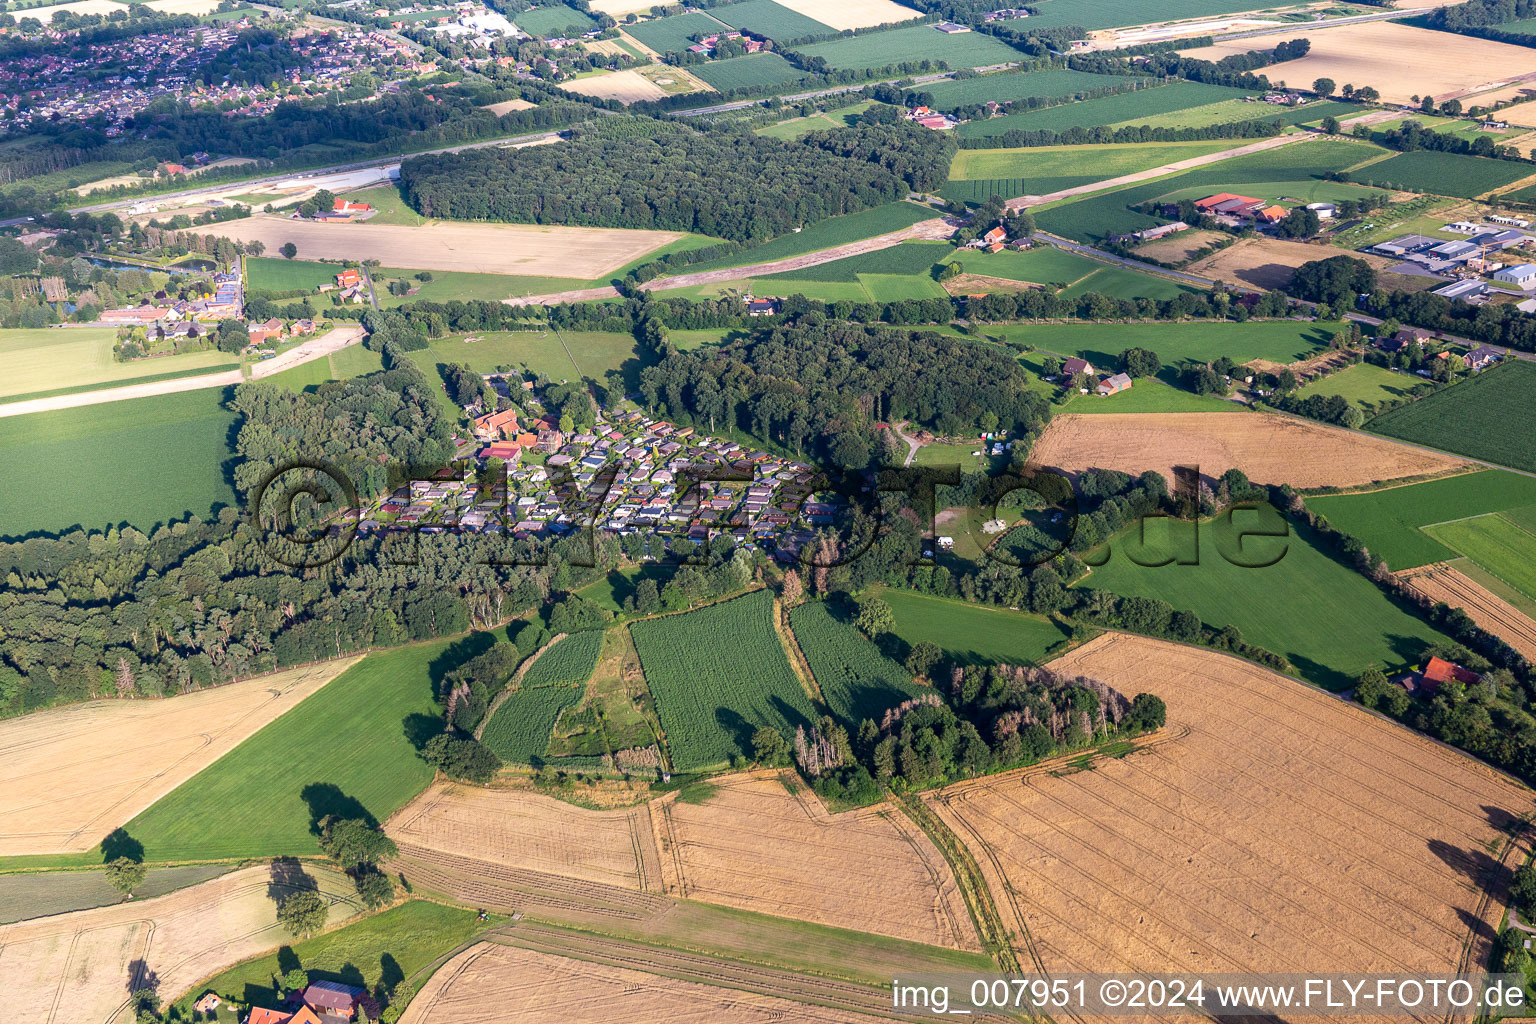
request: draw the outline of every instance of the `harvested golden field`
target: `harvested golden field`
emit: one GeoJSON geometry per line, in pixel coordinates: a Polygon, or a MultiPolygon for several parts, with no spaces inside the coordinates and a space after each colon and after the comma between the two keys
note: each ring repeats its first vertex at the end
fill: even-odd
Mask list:
{"type": "Polygon", "coordinates": [[[165,699],[95,701],[0,722],[0,856],[88,851],[107,835],[350,667],[359,659],[353,658],[256,678],[165,699]]]}
{"type": "Polygon", "coordinates": [[[1135,474],[1154,469],[1171,482],[1173,465],[1198,465],[1203,478],[1213,480],[1232,467],[1243,470],[1256,484],[1288,484],[1300,488],[1331,486],[1345,487],[1446,472],[1464,465],[1458,459],[1343,428],[1276,414],[1244,412],[1212,413],[1142,413],[1068,414],[1055,417],[1033,449],[1032,461],[1072,473],[1089,468],[1116,469],[1135,474]]]}
{"type": "Polygon", "coordinates": [[[1464,574],[1449,563],[1439,562],[1395,574],[1413,590],[1436,602],[1442,602],[1465,611],[1479,627],[1498,636],[1526,658],[1536,662],[1536,622],[1524,613],[1464,574]]]}
{"type": "MultiPolygon", "coordinates": [[[[1340,252],[1331,247],[1271,238],[1261,237],[1240,240],[1236,243],[1192,263],[1184,269],[1190,273],[1226,282],[1246,285],[1266,290],[1282,289],[1287,286],[1295,269],[1308,262],[1326,259],[1340,252]]],[[[1397,262],[1373,254],[1351,253],[1381,271],[1397,262]]],[[[1178,235],[1165,241],[1172,242],[1184,236],[1178,235]]]]}
{"type": "Polygon", "coordinates": [[[671,800],[656,806],[654,816],[659,830],[662,871],[668,893],[692,899],[951,948],[979,950],[979,943],[962,897],[944,859],[922,832],[898,811],[885,805],[829,814],[816,797],[787,774],[783,782],[771,772],[718,779],[715,794],[699,804],[671,800]]]}
{"type": "Polygon", "coordinates": [[[871,1024],[880,1018],[763,995],[650,974],[620,966],[565,958],[536,950],[483,942],[465,951],[440,968],[415,997],[401,1018],[401,1024],[542,1024],[557,1019],[562,1024],[778,1024],[787,1020],[809,1024],[871,1024]]]}
{"type": "Polygon", "coordinates": [[[418,849],[492,862],[513,867],[631,889],[659,891],[661,887],[648,804],[610,811],[591,811],[536,793],[464,786],[445,782],[432,786],[387,823],[387,832],[399,843],[418,849]],[[640,853],[649,847],[649,857],[640,853]]]}
{"type": "MultiPolygon", "coordinates": [[[[275,902],[269,891],[285,894],[294,890],[289,877],[265,865],[247,868],[162,897],[19,923],[0,928],[0,983],[11,1005],[27,1007],[25,1019],[43,1024],[92,1024],[130,1020],[122,1011],[128,996],[152,973],[163,998],[175,998],[201,980],[292,939],[276,921],[275,902]]],[[[327,925],[341,924],[359,911],[352,882],[338,871],[319,867],[306,869],[332,905],[327,925]]]]}
{"type": "Polygon", "coordinates": [[[611,99],[626,103],[664,99],[667,94],[663,88],[633,69],[575,79],[561,84],[566,91],[599,98],[611,99]]]}
{"type": "Polygon", "coordinates": [[[1148,688],[1167,701],[1168,725],[1160,737],[1128,754],[1075,772],[1060,762],[948,787],[926,799],[973,851],[1003,916],[1043,971],[1301,972],[1306,971],[1425,972],[1481,969],[1503,913],[1509,875],[1525,854],[1504,830],[1536,808],[1532,791],[1457,753],[1323,692],[1226,655],[1144,638],[1108,633],[1051,664],[1058,673],[1087,675],[1129,693],[1148,688]]]}
{"type": "Polygon", "coordinates": [[[620,20],[624,14],[648,12],[655,5],[654,0],[591,0],[590,6],[592,10],[608,14],[620,20]]]}
{"type": "Polygon", "coordinates": [[[127,11],[126,4],[111,0],[74,0],[74,2],[25,9],[21,16],[37,18],[44,24],[49,24],[57,13],[66,11],[78,15],[94,14],[109,15],[117,11],[127,11]]]}
{"type": "Polygon", "coordinates": [[[536,105],[524,99],[511,99],[482,107],[498,117],[510,112],[532,109],[536,105]]]}
{"type": "Polygon", "coordinates": [[[300,260],[379,259],[386,266],[434,270],[595,279],[630,263],[661,246],[683,237],[675,232],[577,227],[495,224],[431,221],[422,226],[370,224],[346,224],[293,220],[283,216],[257,215],[217,225],[220,234],[241,242],[261,240],[269,252],[276,252],[286,241],[295,243],[300,260]]]}
{"type": "Polygon", "coordinates": [[[840,31],[864,28],[908,21],[920,16],[919,12],[891,0],[839,0],[835,3],[829,3],[825,0],[779,0],[781,5],[840,31]]]}
{"type": "MultiPolygon", "coordinates": [[[[1264,72],[1272,83],[1307,89],[1320,76],[1377,89],[1385,101],[1407,103],[1412,95],[1432,95],[1439,102],[1489,88],[1533,71],[1529,50],[1519,46],[1404,25],[1386,20],[1351,24],[1306,32],[1312,46],[1305,57],[1269,66],[1264,72]]],[[[1273,33],[1228,41],[1179,52],[1197,59],[1213,60],[1253,50],[1267,50],[1296,36],[1292,28],[1273,33]]]]}

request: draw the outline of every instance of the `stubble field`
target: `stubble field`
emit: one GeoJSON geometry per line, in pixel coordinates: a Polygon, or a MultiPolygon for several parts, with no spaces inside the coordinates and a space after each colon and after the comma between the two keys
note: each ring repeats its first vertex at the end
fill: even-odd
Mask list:
{"type": "Polygon", "coordinates": [[[562,85],[568,91],[591,97],[616,100],[623,103],[664,99],[667,95],[664,89],[635,70],[630,69],[571,80],[562,85]]]}
{"type": "Polygon", "coordinates": [[[1167,737],[1085,772],[1036,767],[950,787],[926,798],[974,853],[1005,918],[1044,971],[1446,971],[1484,963],[1503,912],[1509,874],[1521,858],[1504,829],[1536,808],[1530,791],[1450,750],[1336,699],[1232,657],[1142,638],[1109,633],[1052,664],[1059,673],[1088,675],[1130,693],[1149,687],[1168,703],[1167,737]]]}
{"type": "Polygon", "coordinates": [[[1536,661],[1536,622],[1521,611],[1447,563],[1442,562],[1420,567],[1397,575],[1408,587],[1435,602],[1442,602],[1465,611],[1479,627],[1501,638],[1527,659],[1536,661]]]}
{"type": "Polygon", "coordinates": [[[88,851],[107,835],[350,667],[357,659],[347,659],[266,676],[161,700],[99,701],[40,713],[0,723],[0,856],[88,851]]]}
{"type": "MultiPolygon", "coordinates": [[[[129,1023],[131,1019],[124,1009],[128,995],[154,976],[161,996],[175,996],[206,977],[289,940],[289,933],[277,923],[274,896],[293,892],[295,886],[267,865],[247,868],[166,896],[0,927],[0,984],[14,1005],[27,1007],[25,1018],[40,1024],[129,1023]]],[[[331,907],[328,924],[338,924],[359,912],[353,886],[349,878],[330,868],[307,868],[312,880],[331,907]]]]}
{"type": "Polygon", "coordinates": [[[1360,486],[1374,482],[1448,471],[1462,464],[1457,458],[1420,450],[1319,423],[1271,414],[1237,412],[1229,413],[1199,413],[1062,415],[1054,419],[1033,450],[1032,461],[1074,473],[1089,468],[1109,468],[1137,474],[1150,470],[1161,473],[1172,484],[1174,465],[1198,465],[1203,479],[1216,479],[1229,468],[1239,468],[1258,484],[1289,484],[1296,488],[1360,486]]]}
{"type": "Polygon", "coordinates": [[[419,227],[382,224],[334,224],[259,215],[218,225],[221,235],[242,242],[261,240],[269,252],[276,252],[284,243],[293,242],[303,260],[378,259],[385,265],[418,269],[574,278],[591,281],[622,267],[658,248],[684,237],[674,232],[598,228],[432,222],[419,227]]]}
{"type": "MultiPolygon", "coordinates": [[[[1221,281],[1249,286],[1265,290],[1282,289],[1287,286],[1295,269],[1308,262],[1324,259],[1337,254],[1338,249],[1273,238],[1244,239],[1197,261],[1184,268],[1187,272],[1221,281]]],[[[1374,255],[1353,253],[1351,255],[1364,260],[1380,271],[1395,262],[1374,255]]]]}

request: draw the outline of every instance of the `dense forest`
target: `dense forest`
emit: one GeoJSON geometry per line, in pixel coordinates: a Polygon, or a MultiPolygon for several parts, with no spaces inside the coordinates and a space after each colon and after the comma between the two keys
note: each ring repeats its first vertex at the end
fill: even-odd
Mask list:
{"type": "Polygon", "coordinates": [[[638,117],[607,119],[558,146],[478,150],[418,157],[401,165],[401,191],[422,215],[460,219],[691,231],[739,241],[767,239],[834,215],[855,212],[902,198],[911,190],[937,189],[946,180],[954,143],[942,135],[909,125],[867,126],[840,132],[814,132],[791,144],[746,133],[698,133],[680,124],[638,117]]]}

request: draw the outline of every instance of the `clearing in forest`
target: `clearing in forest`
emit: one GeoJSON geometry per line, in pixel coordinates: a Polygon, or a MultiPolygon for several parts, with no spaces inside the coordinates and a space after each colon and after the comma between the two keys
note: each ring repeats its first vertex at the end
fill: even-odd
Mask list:
{"type": "Polygon", "coordinates": [[[37,713],[0,723],[0,856],[88,851],[106,836],[353,665],[358,658],[333,661],[158,700],[101,700],[37,713]]]}
{"type": "Polygon", "coordinates": [[[1462,755],[1326,694],[1229,656],[1145,638],[1109,633],[1050,665],[1064,675],[1084,674],[1127,690],[1150,686],[1168,705],[1164,736],[1122,757],[1102,759],[1088,771],[1059,761],[948,787],[925,798],[973,851],[1005,920],[1043,971],[1435,971],[1483,965],[1502,917],[1509,875],[1525,856],[1507,830],[1536,809],[1531,791],[1462,755]]]}

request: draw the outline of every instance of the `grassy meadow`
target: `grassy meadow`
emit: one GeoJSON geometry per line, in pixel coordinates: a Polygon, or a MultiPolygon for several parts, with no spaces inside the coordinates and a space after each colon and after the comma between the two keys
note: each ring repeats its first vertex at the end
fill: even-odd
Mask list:
{"type": "Polygon", "coordinates": [[[880,596],[891,607],[895,620],[894,634],[911,646],[926,640],[935,643],[951,657],[965,664],[1040,664],[1061,653],[1069,633],[1058,624],[1045,617],[898,589],[882,590],[880,596]]]}
{"type": "Polygon", "coordinates": [[[239,357],[215,350],[194,352],[121,362],[112,357],[118,329],[110,327],[71,327],[0,330],[0,362],[6,369],[0,376],[0,402],[129,383],[238,369],[239,357]]]}
{"type": "Polygon", "coordinates": [[[1483,569],[1519,591],[1529,599],[1536,599],[1536,536],[1504,514],[1493,513],[1425,527],[1425,532],[1442,544],[1469,558],[1483,569]]]}

